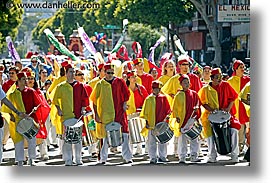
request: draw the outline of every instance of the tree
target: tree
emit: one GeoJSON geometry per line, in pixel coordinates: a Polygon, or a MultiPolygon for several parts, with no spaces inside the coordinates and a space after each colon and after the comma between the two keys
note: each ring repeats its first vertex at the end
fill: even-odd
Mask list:
{"type": "Polygon", "coordinates": [[[6,39],[5,41],[6,36],[10,36],[14,39],[17,35],[18,31],[17,27],[18,28],[22,22],[22,19],[23,9],[21,9],[14,5],[15,4],[18,4],[23,2],[20,0],[16,0],[12,1],[8,0],[3,0],[0,6],[0,31],[0,48],[1,52],[3,51],[6,46],[6,39]],[[9,4],[11,1],[13,4],[9,4]]]}
{"type": "Polygon", "coordinates": [[[222,51],[220,41],[219,42],[221,34],[220,33],[222,29],[221,26],[221,24],[217,22],[216,17],[217,7],[216,0],[190,0],[191,3],[195,6],[197,10],[201,15],[206,24],[207,27],[209,31],[209,33],[212,39],[213,45],[215,49],[215,55],[214,59],[213,64],[220,65],[222,60],[222,51]],[[212,8],[213,16],[209,17],[206,10],[207,8],[207,6],[210,6],[212,8]]]}

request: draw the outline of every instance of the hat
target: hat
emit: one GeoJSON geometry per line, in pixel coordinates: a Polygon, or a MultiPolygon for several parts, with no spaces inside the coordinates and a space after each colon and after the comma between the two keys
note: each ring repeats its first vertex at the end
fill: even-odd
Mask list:
{"type": "Polygon", "coordinates": [[[31,58],[31,60],[38,60],[38,59],[37,55],[32,55],[31,58]]]}
{"type": "Polygon", "coordinates": [[[33,72],[31,72],[27,71],[29,72],[25,72],[27,77],[35,77],[35,73],[33,72]]]}
{"type": "Polygon", "coordinates": [[[157,80],[156,80],[152,82],[152,86],[153,90],[155,88],[162,88],[163,85],[162,82],[161,82],[157,80]]]}
{"type": "Polygon", "coordinates": [[[233,71],[236,71],[240,65],[245,64],[240,60],[235,60],[233,64],[233,71]]]}
{"type": "Polygon", "coordinates": [[[139,63],[143,63],[143,59],[141,58],[136,58],[133,62],[134,65],[138,65],[139,63]]]}
{"type": "Polygon", "coordinates": [[[103,63],[102,63],[98,65],[98,70],[102,69],[103,68],[105,64],[103,63]]]}
{"type": "Polygon", "coordinates": [[[207,69],[211,69],[209,70],[213,69],[209,66],[205,66],[204,65],[203,70],[207,69]]]}
{"type": "Polygon", "coordinates": [[[211,75],[222,74],[221,69],[219,68],[214,68],[213,70],[212,68],[211,75]]]}
{"type": "Polygon", "coordinates": [[[72,64],[68,64],[64,67],[66,71],[70,68],[73,68],[72,64]]]}
{"type": "Polygon", "coordinates": [[[135,76],[135,71],[128,71],[127,74],[127,78],[130,78],[131,76],[135,76]]]}
{"type": "Polygon", "coordinates": [[[24,68],[20,71],[23,72],[31,72],[33,70],[31,68],[27,67],[24,68]]]}
{"type": "Polygon", "coordinates": [[[179,65],[183,64],[187,64],[191,65],[192,63],[188,55],[180,55],[178,58],[178,63],[179,65]]]}
{"type": "Polygon", "coordinates": [[[23,77],[27,77],[26,73],[24,72],[19,72],[17,75],[18,80],[19,80],[23,77]]]}
{"type": "Polygon", "coordinates": [[[64,67],[69,64],[68,61],[63,61],[61,64],[62,67],[64,67]]]}
{"type": "Polygon", "coordinates": [[[178,79],[180,83],[184,80],[182,79],[186,79],[190,80],[188,75],[186,74],[182,74],[184,75],[181,75],[178,79]]]}
{"type": "Polygon", "coordinates": [[[109,70],[110,69],[114,69],[114,65],[109,64],[105,64],[104,67],[105,71],[109,70]]]}

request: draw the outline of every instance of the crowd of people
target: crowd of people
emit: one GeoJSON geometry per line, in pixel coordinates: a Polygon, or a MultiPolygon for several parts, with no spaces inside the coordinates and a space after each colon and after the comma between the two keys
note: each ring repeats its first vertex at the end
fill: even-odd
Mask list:
{"type": "Polygon", "coordinates": [[[141,142],[137,144],[136,152],[133,152],[133,146],[130,141],[129,118],[130,114],[138,114],[138,118],[142,119],[146,122],[140,134],[145,138],[145,153],[149,153],[150,165],[159,162],[167,162],[167,149],[168,143],[173,143],[175,157],[177,157],[180,163],[186,163],[188,154],[190,151],[190,161],[195,163],[200,161],[201,145],[208,146],[208,163],[217,163],[219,154],[211,121],[207,117],[216,111],[223,111],[230,114],[229,125],[231,149],[228,153],[234,163],[239,162],[239,156],[246,153],[245,159],[250,162],[249,151],[245,148],[250,146],[249,108],[250,104],[250,76],[245,71],[245,64],[240,60],[232,61],[232,74],[226,73],[218,67],[204,66],[202,71],[191,69],[193,64],[192,59],[187,55],[180,55],[177,59],[167,58],[160,67],[161,73],[156,69],[152,67],[148,73],[144,71],[145,63],[143,58],[137,58],[117,64],[117,59],[99,62],[96,58],[85,61],[73,61],[67,57],[32,55],[30,64],[25,66],[19,60],[10,65],[0,64],[0,97],[2,105],[1,109],[2,115],[0,122],[0,165],[2,160],[2,153],[9,138],[11,138],[15,148],[15,163],[19,166],[23,166],[26,162],[31,166],[35,166],[34,160],[38,157],[43,161],[49,160],[48,152],[50,146],[56,148],[62,156],[66,166],[83,165],[82,156],[82,148],[86,145],[92,158],[97,158],[99,164],[105,164],[108,159],[108,149],[117,154],[117,148],[110,145],[106,128],[112,121],[120,124],[122,141],[120,145],[122,149],[121,155],[125,163],[132,163],[133,154],[143,154],[141,142]],[[156,125],[166,122],[173,133],[173,137],[167,142],[159,142],[155,133],[156,125]],[[191,117],[203,127],[201,133],[192,140],[184,131],[191,117]],[[33,124],[38,124],[38,128],[34,125],[23,134],[16,129],[23,123],[23,119],[28,119],[33,124]],[[37,131],[33,137],[28,137],[29,131],[37,131]],[[37,154],[39,148],[40,157],[37,154]]]}

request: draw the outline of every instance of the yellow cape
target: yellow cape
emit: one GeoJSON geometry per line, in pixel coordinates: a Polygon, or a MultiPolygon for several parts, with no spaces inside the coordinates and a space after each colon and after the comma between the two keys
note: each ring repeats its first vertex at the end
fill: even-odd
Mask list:
{"type": "Polygon", "coordinates": [[[180,120],[180,123],[174,121],[174,123],[170,125],[174,131],[174,135],[177,137],[179,137],[181,134],[180,129],[184,121],[186,113],[186,101],[185,92],[181,91],[179,91],[175,96],[172,105],[172,118],[177,118],[177,116],[180,120]]]}

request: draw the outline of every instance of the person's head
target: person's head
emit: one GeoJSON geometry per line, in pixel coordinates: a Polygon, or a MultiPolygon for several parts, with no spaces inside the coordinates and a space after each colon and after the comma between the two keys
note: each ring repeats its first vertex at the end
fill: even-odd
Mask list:
{"type": "Polygon", "coordinates": [[[126,74],[127,78],[126,83],[128,87],[130,84],[135,84],[136,82],[136,78],[137,76],[135,71],[133,69],[132,71],[128,71],[126,74]]]}
{"type": "Polygon", "coordinates": [[[85,79],[83,71],[79,69],[75,69],[75,80],[76,80],[82,83],[86,80],[85,79]]]}
{"type": "Polygon", "coordinates": [[[234,72],[236,76],[242,77],[244,75],[245,69],[245,64],[240,60],[235,60],[233,64],[233,72],[234,72]]]}
{"type": "Polygon", "coordinates": [[[109,64],[105,64],[104,67],[105,72],[105,76],[106,80],[112,80],[114,76],[114,65],[109,64]]]}
{"type": "Polygon", "coordinates": [[[18,60],[15,61],[15,66],[19,68],[21,70],[23,67],[22,62],[18,60]]]}
{"type": "Polygon", "coordinates": [[[17,79],[16,84],[17,84],[19,88],[24,88],[27,84],[27,76],[25,72],[19,72],[17,75],[17,79]]]}
{"type": "Polygon", "coordinates": [[[143,73],[144,69],[144,63],[142,58],[137,58],[133,61],[134,67],[138,73],[143,73]]]}
{"type": "Polygon", "coordinates": [[[3,64],[0,64],[0,80],[2,80],[2,76],[4,71],[5,71],[5,68],[3,64]]]}
{"type": "Polygon", "coordinates": [[[34,67],[36,67],[38,63],[38,56],[36,55],[32,55],[31,58],[31,65],[34,67]]]}
{"type": "Polygon", "coordinates": [[[26,72],[27,80],[27,86],[31,88],[34,88],[35,78],[35,73],[33,72],[26,72]]]}
{"type": "Polygon", "coordinates": [[[16,66],[11,66],[9,69],[9,77],[12,81],[16,81],[17,79],[17,73],[19,72],[19,68],[15,67],[16,66]]]}
{"type": "Polygon", "coordinates": [[[173,60],[169,60],[165,62],[162,67],[162,75],[175,75],[175,68],[176,68],[175,64],[173,60]]]}
{"type": "Polygon", "coordinates": [[[180,55],[178,58],[178,64],[180,71],[181,74],[187,74],[189,71],[189,69],[192,64],[190,59],[188,55],[180,55]]]}
{"type": "Polygon", "coordinates": [[[149,72],[149,74],[151,74],[155,81],[156,80],[158,79],[158,72],[156,68],[151,68],[149,72]]]}
{"type": "Polygon", "coordinates": [[[202,76],[204,80],[210,80],[211,71],[211,67],[209,66],[204,66],[203,69],[202,76]]]}
{"type": "Polygon", "coordinates": [[[162,82],[161,82],[157,80],[156,80],[152,82],[152,86],[153,92],[151,92],[155,95],[158,95],[160,92],[163,85],[162,82]]]}
{"type": "Polygon", "coordinates": [[[211,73],[211,77],[210,75],[213,84],[214,86],[219,85],[222,81],[222,72],[220,68],[215,68],[213,69],[212,69],[211,73]]]}
{"type": "Polygon", "coordinates": [[[98,65],[98,74],[100,78],[103,78],[105,76],[105,72],[104,65],[106,64],[102,63],[98,65]]]}
{"type": "Polygon", "coordinates": [[[46,80],[44,87],[46,91],[48,90],[52,83],[52,81],[50,80],[46,80]]]}
{"type": "Polygon", "coordinates": [[[39,72],[39,78],[42,80],[46,80],[48,76],[47,71],[46,69],[41,69],[39,72]]]}
{"type": "Polygon", "coordinates": [[[65,70],[67,79],[68,82],[72,82],[74,79],[74,74],[75,72],[73,67],[72,64],[68,64],[65,66],[65,70]]]}
{"type": "Polygon", "coordinates": [[[178,80],[179,80],[180,84],[185,92],[186,91],[190,88],[190,79],[188,75],[186,74],[184,74],[180,76],[178,80]]]}

